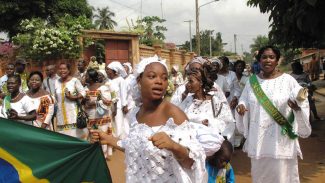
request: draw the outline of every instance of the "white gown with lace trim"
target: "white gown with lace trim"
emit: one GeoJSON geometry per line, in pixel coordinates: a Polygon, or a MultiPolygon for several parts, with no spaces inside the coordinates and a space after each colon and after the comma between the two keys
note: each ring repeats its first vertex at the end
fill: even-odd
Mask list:
{"type": "Polygon", "coordinates": [[[187,121],[179,125],[175,124],[173,119],[171,118],[163,125],[158,129],[153,129],[145,124],[138,123],[135,116],[139,109],[140,108],[135,108],[130,114],[130,134],[124,139],[119,141],[118,145],[125,149],[126,177],[126,182],[130,182],[134,183],[139,182],[144,183],[148,182],[163,183],[167,182],[170,183],[174,182],[177,183],[188,183],[192,182],[197,183],[207,181],[205,167],[205,153],[202,147],[196,138],[196,128],[187,121]],[[147,139],[157,132],[164,132],[170,136],[175,141],[189,149],[189,157],[195,161],[190,169],[186,169],[181,166],[170,151],[163,149],[159,149],[152,144],[153,143],[147,139]]]}

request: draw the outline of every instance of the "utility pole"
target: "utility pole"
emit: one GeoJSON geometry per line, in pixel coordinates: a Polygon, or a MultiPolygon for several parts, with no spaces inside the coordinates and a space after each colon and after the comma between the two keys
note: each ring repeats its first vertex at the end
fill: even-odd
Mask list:
{"type": "Polygon", "coordinates": [[[237,54],[236,45],[237,40],[237,36],[238,35],[234,34],[234,42],[235,54],[237,54]]]}
{"type": "Polygon", "coordinates": [[[210,59],[212,56],[212,32],[214,31],[209,31],[209,36],[210,40],[209,45],[210,43],[209,47],[210,45],[210,59]]]}
{"type": "Polygon", "coordinates": [[[161,19],[163,19],[163,0],[161,0],[161,19]]]}
{"type": "Polygon", "coordinates": [[[200,56],[200,38],[199,23],[199,11],[198,0],[195,0],[196,16],[196,47],[197,55],[200,56]]]}
{"type": "Polygon", "coordinates": [[[141,0],[140,9],[140,17],[142,21],[142,0],[141,0]]]}
{"type": "Polygon", "coordinates": [[[190,51],[192,52],[193,51],[192,46],[192,38],[191,27],[191,23],[194,21],[192,20],[188,20],[183,22],[188,22],[189,24],[189,33],[190,41],[189,39],[190,43],[190,51]]]}

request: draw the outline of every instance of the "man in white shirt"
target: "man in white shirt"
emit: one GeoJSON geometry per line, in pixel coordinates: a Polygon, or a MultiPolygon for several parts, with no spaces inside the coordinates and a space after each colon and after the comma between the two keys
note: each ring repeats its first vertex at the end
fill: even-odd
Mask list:
{"type": "Polygon", "coordinates": [[[45,69],[46,75],[47,76],[43,81],[43,89],[44,89],[50,93],[52,95],[56,94],[55,93],[55,83],[57,79],[58,81],[59,77],[55,72],[55,65],[48,65],[50,66],[46,66],[46,71],[45,69]]]}

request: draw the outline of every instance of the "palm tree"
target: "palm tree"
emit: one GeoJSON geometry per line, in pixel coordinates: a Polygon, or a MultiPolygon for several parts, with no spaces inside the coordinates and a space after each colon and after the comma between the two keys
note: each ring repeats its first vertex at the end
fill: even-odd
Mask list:
{"type": "Polygon", "coordinates": [[[94,17],[96,19],[94,23],[95,23],[95,26],[99,29],[110,29],[110,30],[114,29],[114,26],[117,26],[117,23],[111,18],[115,17],[115,13],[110,11],[109,8],[110,7],[107,7],[100,9],[101,8],[97,8],[97,10],[98,14],[95,14],[94,17]]]}

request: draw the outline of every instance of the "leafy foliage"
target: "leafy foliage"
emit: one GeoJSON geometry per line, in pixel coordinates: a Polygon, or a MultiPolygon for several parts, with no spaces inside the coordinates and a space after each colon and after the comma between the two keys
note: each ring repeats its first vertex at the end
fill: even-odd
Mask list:
{"type": "Polygon", "coordinates": [[[98,14],[95,14],[94,17],[96,19],[94,23],[95,23],[96,28],[100,29],[108,29],[113,30],[116,25],[117,27],[117,23],[113,20],[113,17],[115,17],[115,13],[110,11],[109,8],[110,7],[106,7],[101,9],[99,8],[97,8],[97,10],[98,14]]]}
{"type": "Polygon", "coordinates": [[[83,15],[90,19],[92,15],[92,11],[86,0],[38,0],[16,1],[0,0],[0,31],[8,32],[10,38],[14,36],[19,32],[20,22],[25,19],[38,18],[45,20],[50,24],[54,25],[63,17],[67,14],[73,17],[77,17],[83,15]]]}
{"type": "MultiPolygon", "coordinates": [[[[213,33],[215,31],[211,30],[204,30],[200,32],[201,45],[200,50],[202,56],[209,56],[210,54],[210,35],[211,37],[211,41],[212,55],[216,56],[217,55],[221,55],[223,51],[222,38],[222,36],[220,32],[217,32],[214,36],[213,33]]],[[[184,50],[190,51],[190,42],[188,41],[186,41],[183,46],[182,49],[186,49],[184,50]]],[[[192,39],[192,49],[195,50],[196,50],[196,35],[194,35],[192,39]]]]}
{"type": "Polygon", "coordinates": [[[261,48],[270,44],[269,38],[265,36],[260,35],[258,36],[257,37],[253,39],[254,43],[250,45],[251,51],[251,53],[255,53],[254,52],[259,50],[261,48]]]}
{"type": "Polygon", "coordinates": [[[143,44],[150,46],[151,46],[158,43],[162,43],[165,39],[165,37],[164,32],[167,31],[167,28],[161,24],[167,20],[163,19],[162,19],[157,16],[147,16],[140,19],[138,19],[135,26],[133,26],[133,29],[138,31],[139,34],[140,32],[140,43],[143,44]]]}
{"type": "Polygon", "coordinates": [[[248,0],[247,5],[252,6],[259,7],[262,13],[270,13],[269,19],[271,22],[271,30],[269,33],[270,40],[274,43],[280,44],[284,46],[284,48],[307,48],[311,47],[324,48],[325,46],[325,10],[324,12],[325,5],[325,1],[321,0],[254,0],[248,0]]]}
{"type": "Polygon", "coordinates": [[[14,43],[20,46],[19,52],[20,56],[32,59],[39,60],[45,59],[68,58],[78,58],[81,50],[78,38],[81,34],[81,30],[91,28],[91,22],[86,16],[82,16],[75,18],[70,15],[66,15],[59,19],[57,25],[53,26],[46,21],[39,18],[28,20],[29,19],[23,20],[20,24],[19,29],[21,33],[17,34],[13,39],[14,43]]]}

